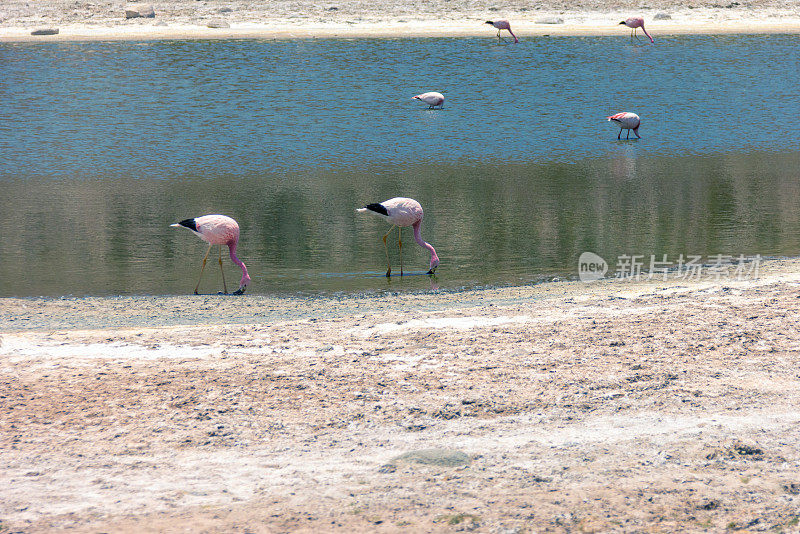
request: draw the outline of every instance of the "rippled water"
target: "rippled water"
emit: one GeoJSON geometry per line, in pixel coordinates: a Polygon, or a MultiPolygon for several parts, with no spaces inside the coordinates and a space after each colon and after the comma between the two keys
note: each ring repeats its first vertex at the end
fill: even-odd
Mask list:
{"type": "MultiPolygon", "coordinates": [[[[531,38],[514,47],[486,39],[318,40],[288,41],[185,41],[0,45],[0,188],[0,295],[162,294],[191,292],[205,247],[198,238],[167,225],[190,216],[218,212],[234,216],[243,228],[240,255],[253,275],[252,293],[430,289],[427,276],[384,279],[383,220],[353,213],[356,207],[395,196],[416,197],[427,210],[422,235],[435,246],[443,262],[434,283],[443,288],[526,283],[558,276],[575,277],[579,253],[591,249],[612,263],[619,254],[796,255],[800,247],[797,201],[800,155],[798,77],[798,36],[721,36],[659,37],[656,46],[630,45],[626,34],[618,38],[531,38]],[[641,141],[620,142],[604,116],[627,109],[642,115],[641,141]],[[409,96],[429,90],[442,91],[448,100],[443,111],[429,111],[409,96]]],[[[422,273],[428,259],[406,231],[406,267],[422,273]]],[[[219,289],[219,268],[207,270],[205,292],[219,289]]],[[[236,269],[226,260],[228,280],[238,280],[236,269]]]]}

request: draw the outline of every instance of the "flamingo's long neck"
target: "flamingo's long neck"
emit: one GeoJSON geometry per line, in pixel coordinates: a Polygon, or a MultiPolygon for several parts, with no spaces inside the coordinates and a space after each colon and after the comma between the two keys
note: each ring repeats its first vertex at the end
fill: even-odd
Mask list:
{"type": "Polygon", "coordinates": [[[233,241],[228,244],[230,255],[232,262],[240,267],[243,273],[242,278],[240,282],[240,288],[250,284],[251,279],[249,276],[247,269],[245,265],[235,254],[237,245],[237,241],[233,241]]]}
{"type": "Polygon", "coordinates": [[[430,252],[431,256],[430,262],[432,267],[439,264],[439,259],[433,246],[423,240],[421,236],[421,220],[420,220],[413,224],[413,232],[415,241],[422,247],[426,249],[430,252]]]}
{"type": "Polygon", "coordinates": [[[519,41],[515,34],[511,31],[510,26],[508,30],[509,32],[515,40],[515,43],[518,43],[519,41]]]}
{"type": "Polygon", "coordinates": [[[642,24],[641,27],[646,36],[651,40],[651,43],[655,43],[654,42],[653,38],[649,35],[644,26],[644,24],[642,24]]]}

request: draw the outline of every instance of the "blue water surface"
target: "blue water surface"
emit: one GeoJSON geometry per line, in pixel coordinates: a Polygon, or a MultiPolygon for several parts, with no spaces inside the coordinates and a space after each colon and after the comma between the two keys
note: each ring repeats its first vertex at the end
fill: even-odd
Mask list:
{"type": "MultiPolygon", "coordinates": [[[[383,243],[384,221],[354,215],[354,207],[396,196],[416,197],[426,209],[423,233],[443,258],[437,285],[446,288],[533,282],[555,276],[575,276],[577,256],[587,248],[611,258],[623,252],[794,255],[798,251],[796,199],[800,142],[797,53],[800,36],[659,36],[656,45],[630,43],[627,37],[537,37],[514,45],[490,39],[357,39],[16,43],[0,44],[0,184],[5,192],[0,201],[0,295],[182,293],[192,288],[204,248],[196,237],[169,229],[169,222],[216,211],[236,217],[242,227],[241,255],[254,275],[253,292],[369,290],[386,288],[383,243]],[[605,116],[631,110],[642,116],[641,140],[621,141],[605,116]],[[410,96],[433,89],[446,95],[444,110],[429,110],[410,96]]],[[[422,271],[428,259],[416,246],[403,247],[409,262],[422,271]]],[[[428,281],[403,286],[426,290],[428,281]]]]}

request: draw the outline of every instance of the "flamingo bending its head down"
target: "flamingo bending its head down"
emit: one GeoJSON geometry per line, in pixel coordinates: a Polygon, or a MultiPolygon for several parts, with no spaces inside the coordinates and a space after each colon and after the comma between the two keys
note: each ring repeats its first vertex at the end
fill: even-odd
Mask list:
{"type": "Polygon", "coordinates": [[[398,243],[400,250],[400,261],[401,277],[403,274],[401,228],[412,226],[415,241],[430,252],[430,269],[427,274],[433,275],[440,262],[433,246],[423,240],[421,236],[421,225],[423,217],[423,210],[420,204],[414,199],[398,197],[379,203],[372,203],[355,211],[360,212],[372,212],[382,217],[393,225],[383,238],[388,266],[386,276],[391,277],[391,267],[388,254],[387,237],[396,226],[398,230],[398,243]]]}
{"type": "Polygon", "coordinates": [[[650,39],[651,43],[655,43],[654,42],[653,38],[649,35],[644,26],[644,21],[642,17],[631,17],[627,19],[620,22],[619,24],[624,25],[632,29],[631,36],[631,41],[635,34],[638,40],[638,35],[636,35],[636,29],[641,28],[647,37],[650,39]]]}
{"type": "Polygon", "coordinates": [[[432,109],[436,106],[440,106],[440,109],[443,109],[444,100],[445,100],[444,96],[440,93],[436,92],[428,92],[411,97],[412,99],[416,99],[421,101],[429,105],[428,109],[432,109]]]}
{"type": "Polygon", "coordinates": [[[500,30],[507,30],[514,38],[515,45],[519,41],[511,29],[509,21],[504,19],[499,20],[491,21],[486,21],[485,23],[493,26],[498,29],[497,35],[499,40],[501,40],[500,30]]]}
{"type": "Polygon", "coordinates": [[[239,295],[243,294],[251,280],[245,265],[235,254],[240,232],[237,222],[233,219],[224,215],[214,214],[183,220],[170,226],[175,227],[184,227],[189,229],[210,245],[204,258],[200,273],[200,277],[193,293],[198,294],[198,290],[208,256],[213,245],[220,245],[219,265],[222,272],[224,291],[227,295],[227,288],[222,267],[222,245],[228,245],[231,260],[241,268],[243,274],[241,279],[239,289],[233,293],[239,295]]]}
{"type": "Polygon", "coordinates": [[[607,120],[614,123],[621,128],[617,138],[620,139],[622,130],[627,129],[628,131],[626,137],[627,140],[632,129],[638,139],[642,137],[638,133],[638,129],[640,125],[640,118],[637,114],[630,112],[623,112],[607,117],[607,120]]]}

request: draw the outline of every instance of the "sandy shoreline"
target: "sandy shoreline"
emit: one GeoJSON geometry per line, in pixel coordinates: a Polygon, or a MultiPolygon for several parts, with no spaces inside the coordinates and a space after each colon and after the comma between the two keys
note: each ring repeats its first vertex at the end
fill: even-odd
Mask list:
{"type": "Polygon", "coordinates": [[[793,2],[732,2],[726,5],[698,2],[683,5],[666,1],[651,3],[644,9],[633,9],[609,1],[577,6],[551,1],[533,7],[511,0],[489,3],[460,0],[407,3],[384,1],[370,3],[357,1],[316,3],[310,0],[257,4],[241,0],[222,2],[187,2],[153,3],[156,18],[124,19],[124,3],[97,4],[92,2],[53,0],[34,2],[10,0],[0,5],[0,42],[109,40],[202,39],[250,39],[453,37],[493,37],[493,32],[482,23],[493,18],[509,18],[516,33],[521,37],[550,36],[627,36],[626,28],[619,26],[619,21],[633,14],[645,16],[649,30],[655,37],[684,34],[774,33],[800,33],[800,8],[793,2]],[[58,28],[58,35],[30,35],[34,29],[58,28]]]}
{"type": "Polygon", "coordinates": [[[140,297],[65,299],[0,299],[0,528],[11,531],[310,532],[512,532],[751,531],[796,532],[800,517],[800,457],[797,430],[800,419],[800,259],[764,262],[758,281],[608,281],[588,285],[576,282],[453,293],[313,299],[260,297],[140,297]]]}

